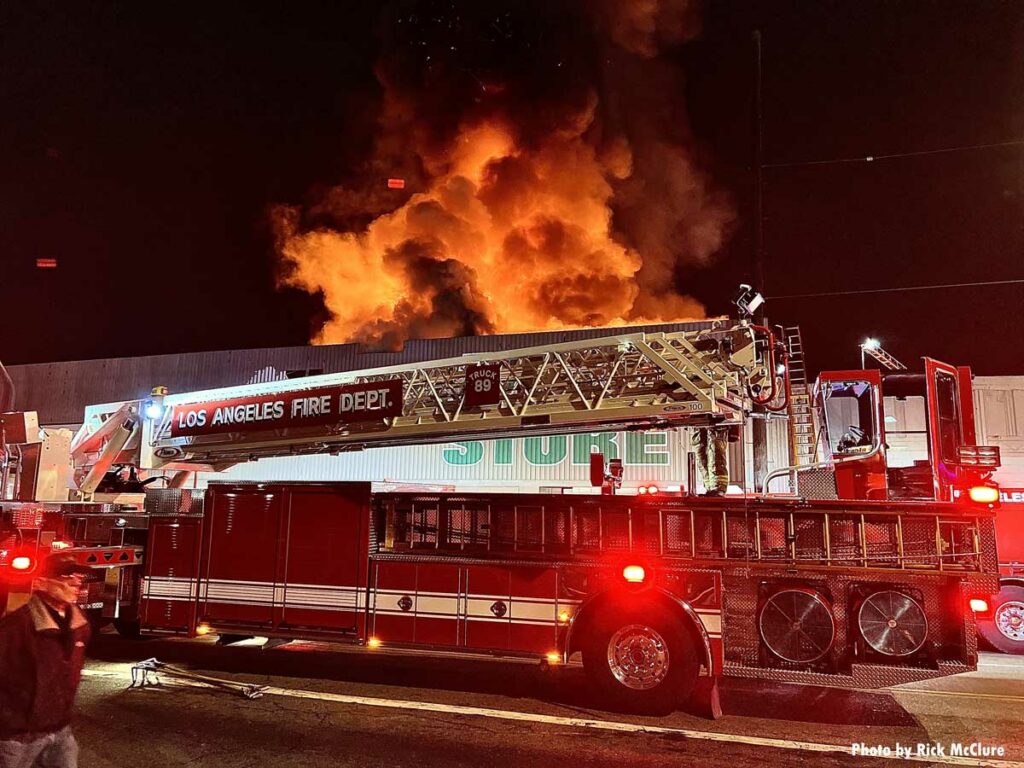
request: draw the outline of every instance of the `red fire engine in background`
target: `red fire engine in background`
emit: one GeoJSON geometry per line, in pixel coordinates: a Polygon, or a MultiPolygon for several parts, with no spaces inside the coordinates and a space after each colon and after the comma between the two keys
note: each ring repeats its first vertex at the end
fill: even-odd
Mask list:
{"type": "Polygon", "coordinates": [[[974,445],[969,372],[927,360],[924,373],[897,377],[864,370],[823,373],[812,391],[792,386],[783,346],[769,329],[742,322],[732,327],[695,332],[633,334],[408,365],[182,394],[155,391],[149,399],[89,407],[79,434],[37,430],[31,413],[3,414],[4,458],[0,567],[13,605],[42,557],[57,549],[96,569],[82,604],[123,633],[269,637],[275,643],[305,637],[361,644],[529,657],[560,665],[578,653],[595,685],[622,704],[651,708],[669,707],[702,681],[733,675],[833,685],[874,687],[967,671],[976,666],[975,612],[984,620],[999,589],[994,522],[999,493],[990,482],[999,451],[974,445]],[[790,417],[795,443],[811,435],[815,455],[766,480],[789,479],[782,492],[701,497],[692,476],[682,494],[607,495],[373,493],[368,483],[211,484],[204,492],[180,487],[190,471],[215,471],[264,457],[502,436],[729,425],[742,429],[754,411],[790,417]],[[926,413],[926,458],[900,464],[885,428],[883,386],[887,396],[922,399],[926,413]]]}

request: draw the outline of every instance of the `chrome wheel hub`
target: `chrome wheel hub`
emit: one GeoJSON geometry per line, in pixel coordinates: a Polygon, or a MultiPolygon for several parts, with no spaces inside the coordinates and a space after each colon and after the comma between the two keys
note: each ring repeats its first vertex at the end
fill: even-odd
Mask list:
{"type": "Polygon", "coordinates": [[[1017,642],[1024,642],[1024,602],[1016,601],[1008,601],[997,607],[994,614],[994,622],[999,632],[1010,640],[1017,642]]]}
{"type": "Polygon", "coordinates": [[[607,653],[607,659],[610,670],[615,678],[626,687],[636,690],[648,690],[656,686],[664,680],[668,673],[670,660],[668,646],[664,638],[652,628],[644,625],[634,624],[623,627],[613,634],[609,642],[607,653]]]}

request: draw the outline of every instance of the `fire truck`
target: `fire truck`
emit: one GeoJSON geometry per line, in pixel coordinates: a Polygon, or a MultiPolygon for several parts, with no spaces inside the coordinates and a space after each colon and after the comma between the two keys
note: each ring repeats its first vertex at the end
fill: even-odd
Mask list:
{"type": "Polygon", "coordinates": [[[579,659],[597,689],[618,705],[649,710],[669,708],[695,689],[714,693],[714,680],[727,675],[845,687],[877,687],[973,670],[977,661],[976,615],[987,616],[999,587],[994,520],[999,494],[989,480],[999,452],[973,443],[970,372],[926,359],[924,373],[900,377],[862,370],[823,373],[813,387],[792,380],[788,344],[772,330],[745,319],[708,330],[628,334],[391,367],[184,393],[155,389],[148,399],[89,406],[80,431],[39,430],[32,412],[3,413],[0,572],[8,607],[23,600],[33,573],[45,557],[57,551],[93,568],[81,601],[98,622],[109,621],[124,635],[266,636],[272,646],[301,638],[357,644],[371,651],[396,648],[520,657],[555,666],[579,659]],[[752,418],[789,418],[797,462],[767,478],[766,492],[705,496],[692,475],[679,493],[615,494],[621,473],[597,456],[592,465],[600,493],[541,494],[374,492],[369,483],[212,483],[203,491],[184,487],[190,472],[214,472],[255,459],[457,440],[674,428],[743,430],[752,418]],[[926,458],[902,463],[886,430],[885,402],[918,397],[924,405],[926,458]]]}

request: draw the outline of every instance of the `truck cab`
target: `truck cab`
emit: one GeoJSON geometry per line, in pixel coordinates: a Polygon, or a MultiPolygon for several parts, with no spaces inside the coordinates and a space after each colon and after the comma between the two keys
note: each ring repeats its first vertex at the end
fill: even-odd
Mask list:
{"type": "MultiPolygon", "coordinates": [[[[900,502],[948,502],[964,510],[994,510],[1000,506],[1000,490],[991,477],[1001,464],[999,447],[977,445],[970,369],[925,358],[923,371],[863,369],[821,372],[812,390],[817,420],[815,462],[795,469],[795,493],[805,497],[900,502]]],[[[998,591],[976,615],[979,633],[989,645],[1003,652],[1024,654],[1024,578],[1002,567],[998,591]]],[[[1013,545],[1020,525],[1010,509],[996,514],[997,538],[1001,550],[1013,545]]]]}
{"type": "Polygon", "coordinates": [[[956,501],[960,499],[997,504],[998,492],[979,490],[994,487],[990,477],[999,465],[999,448],[976,445],[969,369],[926,359],[924,372],[865,370],[830,371],[821,373],[813,391],[819,417],[819,457],[834,470],[836,499],[956,501]]]}

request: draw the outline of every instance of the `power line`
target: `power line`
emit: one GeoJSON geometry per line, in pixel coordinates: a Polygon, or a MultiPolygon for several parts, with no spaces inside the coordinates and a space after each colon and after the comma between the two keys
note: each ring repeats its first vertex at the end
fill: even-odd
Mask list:
{"type": "Polygon", "coordinates": [[[925,285],[844,291],[825,292],[765,297],[771,300],[781,300],[841,296],[914,291],[936,290],[953,288],[993,286],[1024,284],[1024,278],[1004,280],[954,283],[934,285],[925,285]]]}
{"type": "Polygon", "coordinates": [[[968,151],[1003,147],[1024,146],[1024,139],[995,143],[970,145],[892,154],[819,160],[766,164],[761,167],[766,169],[838,164],[861,163],[892,159],[968,151]]]}

